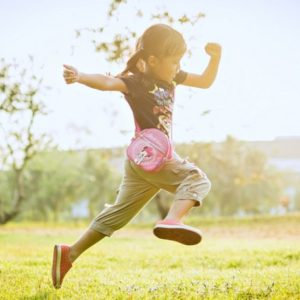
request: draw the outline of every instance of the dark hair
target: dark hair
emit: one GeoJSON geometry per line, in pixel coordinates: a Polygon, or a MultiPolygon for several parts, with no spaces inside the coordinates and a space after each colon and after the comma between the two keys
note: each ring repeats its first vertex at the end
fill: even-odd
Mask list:
{"type": "Polygon", "coordinates": [[[159,58],[175,55],[183,55],[186,50],[186,44],[183,37],[179,32],[167,25],[163,24],[155,24],[146,29],[142,36],[137,40],[135,52],[130,58],[127,62],[127,66],[121,73],[121,75],[125,75],[130,72],[135,73],[139,72],[137,65],[140,59],[146,61],[149,56],[153,55],[159,58]]]}

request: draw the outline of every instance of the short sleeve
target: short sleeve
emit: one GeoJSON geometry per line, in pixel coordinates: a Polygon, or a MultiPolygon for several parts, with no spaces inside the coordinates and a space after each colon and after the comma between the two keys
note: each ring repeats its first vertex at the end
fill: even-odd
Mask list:
{"type": "Polygon", "coordinates": [[[176,85],[181,84],[184,82],[187,76],[187,72],[186,72],[182,70],[180,70],[176,75],[174,79],[174,80],[176,84],[176,85]]]}
{"type": "Polygon", "coordinates": [[[125,83],[125,84],[128,90],[128,94],[135,95],[137,90],[139,89],[139,80],[138,82],[137,77],[134,73],[133,75],[125,76],[118,77],[125,83]]]}

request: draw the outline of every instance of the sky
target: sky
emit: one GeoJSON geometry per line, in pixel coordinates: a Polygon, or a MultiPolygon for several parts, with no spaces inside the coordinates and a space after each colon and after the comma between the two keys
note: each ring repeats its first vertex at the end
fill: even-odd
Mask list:
{"type": "Polygon", "coordinates": [[[264,0],[242,1],[235,0],[185,1],[146,1],[128,0],[126,5],[122,5],[113,18],[109,21],[106,14],[110,1],[83,0],[45,1],[0,0],[0,34],[1,40],[0,57],[9,62],[15,59],[21,66],[28,67],[28,55],[33,55],[36,71],[43,76],[45,86],[50,86],[51,90],[45,89],[40,96],[50,113],[46,116],[41,117],[35,125],[35,132],[47,132],[62,149],[108,147],[128,144],[133,133],[134,124],[131,112],[128,105],[120,93],[94,90],[79,84],[65,85],[62,75],[62,63],[71,64],[83,72],[104,74],[108,72],[115,74],[124,68],[124,62],[118,65],[109,63],[104,55],[95,51],[92,39],[100,42],[123,30],[127,26],[141,34],[153,21],[148,20],[152,12],[167,10],[174,16],[179,16],[185,13],[192,16],[197,12],[203,12],[206,16],[200,20],[196,26],[180,26],[175,28],[182,32],[192,53],[191,57],[185,56],[182,61],[182,69],[194,73],[202,73],[209,61],[204,49],[207,42],[218,42],[222,47],[222,56],[218,74],[214,84],[208,89],[193,89],[182,86],[177,87],[174,116],[173,135],[175,142],[203,141],[223,141],[228,134],[243,140],[271,140],[279,136],[300,136],[299,110],[300,106],[300,2],[296,0],[264,0]],[[76,38],[75,30],[86,28],[96,28],[106,26],[106,34],[94,36],[88,33],[76,38]],[[137,7],[145,14],[141,20],[133,15],[137,7]]]}

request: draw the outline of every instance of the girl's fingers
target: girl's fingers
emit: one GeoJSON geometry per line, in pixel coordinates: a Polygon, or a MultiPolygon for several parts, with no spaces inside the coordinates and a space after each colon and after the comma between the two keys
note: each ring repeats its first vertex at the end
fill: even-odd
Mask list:
{"type": "Polygon", "coordinates": [[[67,84],[71,84],[77,82],[78,73],[76,69],[73,67],[69,65],[63,64],[64,69],[63,74],[64,79],[67,84]]]}
{"type": "Polygon", "coordinates": [[[66,77],[77,77],[78,75],[76,71],[70,71],[66,70],[63,72],[63,76],[66,77]]]}
{"type": "Polygon", "coordinates": [[[63,64],[63,66],[67,69],[72,70],[75,68],[70,65],[63,64]]]}
{"type": "Polygon", "coordinates": [[[76,74],[72,72],[64,72],[63,75],[65,77],[76,77],[76,74]]]}
{"type": "Polygon", "coordinates": [[[66,69],[64,70],[64,74],[75,74],[76,73],[74,69],[70,70],[66,69]]]}
{"type": "Polygon", "coordinates": [[[66,77],[64,78],[66,83],[73,83],[77,82],[77,78],[73,77],[66,77]]]}
{"type": "Polygon", "coordinates": [[[64,72],[63,75],[65,77],[74,77],[77,75],[73,72],[64,72]]]}
{"type": "Polygon", "coordinates": [[[65,81],[67,84],[74,83],[76,82],[73,80],[67,80],[65,81]]]}
{"type": "Polygon", "coordinates": [[[64,76],[64,79],[67,80],[76,80],[76,77],[74,76],[64,76]]]}

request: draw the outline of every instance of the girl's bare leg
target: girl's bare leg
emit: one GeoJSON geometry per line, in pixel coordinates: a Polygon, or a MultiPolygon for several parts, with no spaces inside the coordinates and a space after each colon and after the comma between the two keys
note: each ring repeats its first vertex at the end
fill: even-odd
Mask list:
{"type": "Polygon", "coordinates": [[[176,202],[175,200],[169,211],[165,219],[170,219],[178,221],[181,221],[182,219],[190,210],[195,205],[195,201],[193,200],[177,200],[176,202]]]}
{"type": "Polygon", "coordinates": [[[92,229],[87,229],[83,234],[74,244],[70,246],[70,259],[72,263],[86,250],[98,242],[105,237],[105,235],[92,229]]]}

